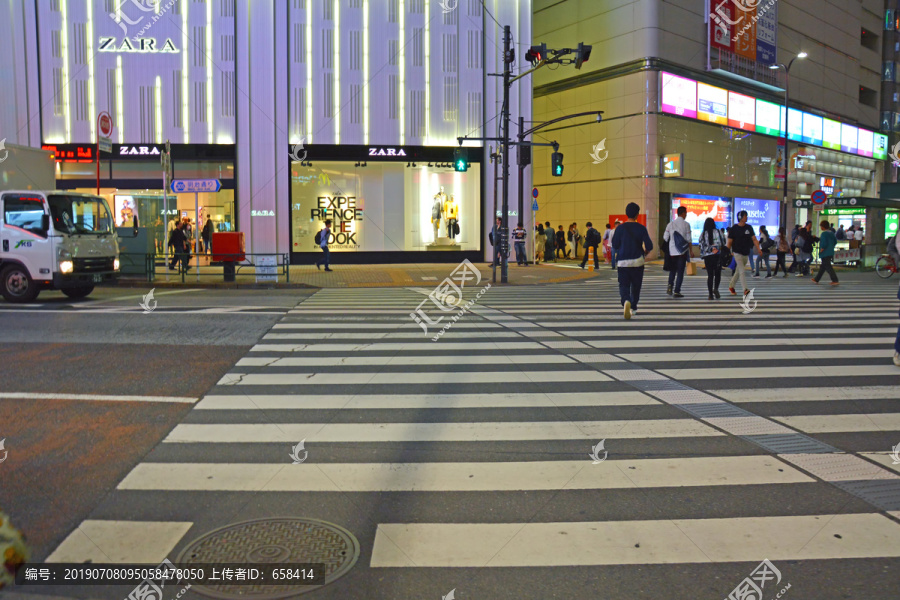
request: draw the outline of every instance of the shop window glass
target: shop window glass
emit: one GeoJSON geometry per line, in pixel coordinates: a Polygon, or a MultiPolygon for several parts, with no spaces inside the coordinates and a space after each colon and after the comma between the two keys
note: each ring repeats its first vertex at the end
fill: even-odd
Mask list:
{"type": "Polygon", "coordinates": [[[292,248],[294,252],[313,252],[318,250],[313,237],[323,227],[325,218],[333,219],[331,249],[336,252],[475,250],[480,249],[480,166],[472,163],[467,173],[459,173],[449,169],[426,166],[407,167],[405,163],[370,163],[365,167],[356,167],[354,162],[316,162],[314,167],[301,167],[299,163],[291,163],[292,212],[292,248]]]}

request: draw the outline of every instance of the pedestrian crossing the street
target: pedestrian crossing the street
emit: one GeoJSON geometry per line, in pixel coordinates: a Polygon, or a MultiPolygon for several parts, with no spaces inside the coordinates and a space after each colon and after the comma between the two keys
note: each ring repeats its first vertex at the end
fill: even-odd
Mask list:
{"type": "MultiPolygon", "coordinates": [[[[275,516],[304,516],[341,525],[358,537],[362,555],[351,573],[310,596],[325,598],[439,598],[453,588],[458,598],[503,598],[590,597],[633,598],[635,582],[664,592],[659,598],[724,598],[759,563],[768,558],[793,582],[797,598],[817,597],[801,588],[817,577],[840,589],[842,580],[900,565],[900,459],[892,460],[892,447],[900,444],[900,369],[890,361],[897,324],[897,288],[881,281],[851,282],[834,289],[792,279],[760,282],[755,289],[756,308],[746,314],[736,296],[708,302],[704,278],[686,278],[683,299],[668,298],[661,276],[647,277],[635,319],[624,321],[614,279],[554,285],[467,288],[453,308],[468,307],[458,319],[415,320],[415,312],[432,289],[416,288],[321,290],[300,302],[264,335],[146,458],[122,479],[112,496],[52,552],[52,562],[83,562],[87,546],[95,562],[150,562],[174,557],[190,540],[229,523],[275,516]],[[152,550],[136,542],[137,561],[124,542],[153,534],[152,550]],[[297,465],[289,453],[302,439],[309,457],[297,465]]],[[[885,579],[873,579],[867,598],[888,598],[885,579]]]]}

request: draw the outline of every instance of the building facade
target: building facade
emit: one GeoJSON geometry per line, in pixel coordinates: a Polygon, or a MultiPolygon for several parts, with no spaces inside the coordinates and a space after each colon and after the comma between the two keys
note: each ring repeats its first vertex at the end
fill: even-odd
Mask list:
{"type": "Polygon", "coordinates": [[[554,6],[535,6],[534,43],[547,43],[550,48],[567,46],[572,38],[594,45],[591,58],[579,73],[544,69],[535,72],[534,113],[538,122],[585,110],[604,110],[603,123],[563,128],[554,133],[567,159],[564,177],[551,178],[547,153],[536,152],[534,183],[549,200],[541,204],[538,219],[554,223],[615,222],[629,201],[640,203],[652,236],[658,239],[677,206],[686,205],[695,229],[710,215],[723,227],[743,208],[752,215],[751,223],[776,228],[819,218],[814,192],[826,192],[823,214],[834,223],[864,225],[870,243],[882,242],[896,215],[897,203],[881,197],[881,182],[897,179],[890,161],[897,97],[894,89],[896,22],[893,1],[867,0],[850,3],[833,0],[698,0],[691,2],[639,0],[614,3],[568,2],[579,9],[563,11],[554,6]],[[809,55],[793,61],[786,81],[784,68],[802,51],[809,55]],[[782,188],[786,168],[788,181],[787,203],[782,188]],[[790,111],[785,115],[785,87],[790,111]]]}
{"type": "MultiPolygon", "coordinates": [[[[294,262],[309,261],[317,249],[312,239],[327,217],[334,221],[333,250],[345,253],[342,262],[445,261],[486,256],[489,224],[484,144],[476,139],[465,142],[471,168],[461,173],[452,168],[458,137],[482,137],[495,133],[484,125],[499,110],[501,89],[493,73],[502,70],[502,24],[510,24],[516,39],[531,39],[531,2],[398,0],[287,0],[278,3],[243,0],[49,0],[34,3],[0,0],[0,44],[7,52],[4,79],[17,94],[0,108],[0,137],[19,144],[47,147],[58,152],[58,188],[102,192],[122,223],[137,214],[141,226],[162,229],[172,215],[202,223],[211,218],[219,231],[243,231],[249,253],[290,253],[294,262]],[[220,191],[194,195],[165,190],[160,156],[170,144],[172,179],[219,179],[220,191]],[[106,112],[113,124],[111,153],[102,152],[97,173],[98,114],[106,112]]],[[[515,88],[510,105],[530,118],[530,85],[515,88]]]]}

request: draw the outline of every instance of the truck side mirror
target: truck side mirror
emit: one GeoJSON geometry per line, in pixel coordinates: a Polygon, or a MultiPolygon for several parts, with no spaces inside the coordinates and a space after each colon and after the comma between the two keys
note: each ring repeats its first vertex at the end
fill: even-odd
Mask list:
{"type": "Polygon", "coordinates": [[[46,214],[42,215],[41,227],[42,231],[47,232],[50,230],[50,215],[46,214]]]}

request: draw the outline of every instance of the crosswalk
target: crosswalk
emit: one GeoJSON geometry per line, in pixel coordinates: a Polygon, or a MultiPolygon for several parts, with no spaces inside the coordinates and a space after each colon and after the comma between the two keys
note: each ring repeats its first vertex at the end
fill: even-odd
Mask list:
{"type": "MultiPolygon", "coordinates": [[[[114,494],[52,553],[50,561],[134,562],[128,548],[148,559],[142,539],[153,535],[158,560],[176,555],[191,539],[235,521],[287,514],[331,521],[355,533],[363,550],[352,575],[316,592],[315,597],[439,598],[454,587],[458,597],[589,597],[583,581],[613,577],[650,586],[691,577],[706,581],[709,597],[726,597],[755,564],[769,558],[784,572],[808,576],[815,561],[890,560],[900,559],[900,466],[890,452],[900,441],[900,370],[891,363],[897,312],[896,287],[879,281],[848,283],[834,290],[791,279],[757,285],[757,309],[745,315],[736,298],[706,301],[705,279],[687,278],[684,300],[668,298],[661,278],[649,276],[636,318],[623,321],[614,279],[548,286],[492,287],[436,340],[434,325],[426,332],[410,316],[430,289],[321,290],[291,309],[118,486],[114,494]],[[512,596],[502,589],[515,579],[544,593],[512,596]],[[309,458],[293,465],[290,448],[302,440],[309,458]]],[[[876,598],[883,582],[874,577],[869,597],[876,598]]],[[[829,590],[842,585],[825,577],[829,590]]]]}

